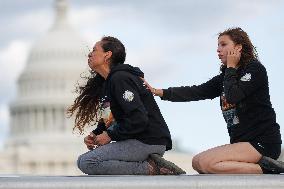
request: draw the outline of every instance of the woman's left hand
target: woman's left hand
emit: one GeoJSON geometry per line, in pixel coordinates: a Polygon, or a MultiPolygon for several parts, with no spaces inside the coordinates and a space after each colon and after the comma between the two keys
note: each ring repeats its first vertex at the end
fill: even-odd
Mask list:
{"type": "Polygon", "coordinates": [[[163,90],[161,89],[156,89],[151,86],[144,78],[140,77],[144,83],[143,83],[146,87],[146,88],[150,90],[150,91],[153,95],[163,97],[163,90]]]}
{"type": "Polygon", "coordinates": [[[102,134],[98,135],[94,138],[94,142],[96,146],[97,145],[99,146],[107,144],[111,142],[111,139],[108,135],[106,131],[105,130],[102,134]]]}
{"type": "Polygon", "coordinates": [[[239,48],[235,48],[230,50],[229,49],[227,56],[227,68],[232,67],[232,68],[236,68],[239,63],[241,55],[241,50],[239,48]]]}
{"type": "Polygon", "coordinates": [[[153,92],[154,96],[155,94],[154,95],[155,90],[144,78],[140,77],[144,83],[142,84],[146,86],[146,88],[150,90],[152,94],[153,92]]]}

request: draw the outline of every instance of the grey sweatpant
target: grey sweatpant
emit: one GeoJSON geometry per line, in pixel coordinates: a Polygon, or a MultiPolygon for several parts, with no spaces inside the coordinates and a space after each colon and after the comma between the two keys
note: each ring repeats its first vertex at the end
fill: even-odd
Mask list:
{"type": "Polygon", "coordinates": [[[163,145],[151,145],[145,144],[137,140],[133,139],[128,140],[120,141],[107,144],[99,147],[93,150],[87,152],[79,156],[77,163],[78,167],[83,173],[91,175],[148,175],[149,173],[148,164],[146,160],[150,154],[154,153],[158,154],[163,155],[167,147],[163,145]]]}

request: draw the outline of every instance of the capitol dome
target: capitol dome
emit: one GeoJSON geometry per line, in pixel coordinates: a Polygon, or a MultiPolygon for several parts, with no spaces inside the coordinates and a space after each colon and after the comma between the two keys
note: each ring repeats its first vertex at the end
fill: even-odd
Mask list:
{"type": "Polygon", "coordinates": [[[52,27],[47,34],[36,42],[31,51],[28,60],[28,65],[27,69],[31,67],[40,67],[41,69],[50,68],[58,69],[58,67],[62,68],[63,66],[68,69],[76,69],[82,67],[82,65],[78,64],[78,61],[86,60],[86,49],[87,43],[83,41],[76,31],[69,25],[67,17],[68,9],[68,5],[66,0],[57,0],[55,6],[56,10],[56,14],[55,21],[52,27]],[[51,63],[52,65],[46,64],[51,63]]]}
{"type": "Polygon", "coordinates": [[[25,103],[24,100],[29,99],[34,99],[35,102],[39,98],[43,98],[48,97],[50,100],[50,95],[53,95],[52,100],[56,100],[53,97],[57,98],[59,102],[69,101],[73,97],[69,90],[74,89],[75,76],[79,76],[80,74],[87,65],[87,54],[86,49],[87,43],[83,41],[77,33],[72,29],[67,20],[67,12],[68,8],[66,0],[56,0],[56,18],[53,26],[46,35],[36,42],[31,51],[28,58],[26,67],[18,80],[18,98],[17,104],[25,103]]]}
{"type": "Polygon", "coordinates": [[[14,167],[14,173],[43,174],[73,174],[77,172],[76,164],[76,160],[79,154],[85,150],[82,139],[77,137],[72,131],[74,120],[66,117],[66,108],[71,105],[75,97],[74,91],[76,83],[80,78],[80,74],[87,70],[87,45],[67,22],[68,5],[66,0],[56,0],[55,6],[56,12],[55,22],[47,34],[38,40],[33,46],[28,57],[26,66],[18,79],[17,86],[17,94],[16,98],[10,105],[10,135],[6,145],[7,153],[12,161],[9,166],[14,167]]]}

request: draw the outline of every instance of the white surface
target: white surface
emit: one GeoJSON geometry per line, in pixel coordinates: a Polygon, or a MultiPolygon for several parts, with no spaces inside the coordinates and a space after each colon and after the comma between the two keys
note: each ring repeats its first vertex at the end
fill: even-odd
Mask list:
{"type": "Polygon", "coordinates": [[[44,177],[46,176],[39,177],[23,176],[12,178],[14,177],[0,177],[0,189],[14,189],[19,188],[26,189],[40,188],[42,189],[61,188],[78,189],[76,188],[93,189],[131,189],[137,188],[140,189],[153,189],[151,188],[160,189],[189,189],[193,188],[200,189],[244,189],[242,188],[251,189],[284,189],[284,175],[185,175],[183,176],[84,176],[70,177],[66,176],[56,177],[44,177]]]}

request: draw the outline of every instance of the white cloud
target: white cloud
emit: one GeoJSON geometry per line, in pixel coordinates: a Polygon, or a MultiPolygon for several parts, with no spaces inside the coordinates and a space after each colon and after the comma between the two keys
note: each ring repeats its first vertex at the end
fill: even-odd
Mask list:
{"type": "Polygon", "coordinates": [[[0,75],[1,85],[4,80],[6,82],[11,80],[14,81],[17,77],[24,67],[25,62],[27,58],[29,49],[30,49],[30,43],[26,41],[17,40],[13,40],[6,48],[0,50],[0,55],[1,73],[0,75]]]}
{"type": "Polygon", "coordinates": [[[41,33],[47,30],[48,26],[49,28],[52,21],[52,14],[51,12],[44,9],[41,10],[37,10],[25,13],[26,14],[20,15],[15,19],[14,26],[16,27],[15,30],[28,32],[32,34],[36,34],[41,33]]]}
{"type": "Polygon", "coordinates": [[[30,42],[26,41],[16,40],[10,42],[8,46],[2,49],[0,49],[0,63],[1,67],[0,74],[0,102],[4,101],[5,102],[9,101],[12,96],[15,95],[15,86],[16,80],[20,73],[23,69],[28,55],[28,52],[30,48],[30,42]]]}
{"type": "Polygon", "coordinates": [[[97,7],[84,7],[79,9],[73,8],[75,9],[70,10],[70,20],[72,20],[72,24],[79,28],[82,27],[88,27],[100,29],[98,28],[97,28],[103,20],[105,14],[111,11],[111,8],[108,10],[103,11],[103,10],[97,7]]]}
{"type": "MultiPolygon", "coordinates": [[[[35,10],[18,14],[14,14],[13,16],[1,15],[0,13],[1,18],[0,21],[2,25],[5,25],[5,27],[1,27],[0,30],[2,37],[1,41],[5,42],[4,44],[8,43],[16,38],[20,38],[26,40],[34,39],[40,35],[50,27],[52,19],[52,15],[51,12],[43,9],[39,10],[35,10]]],[[[2,43],[0,47],[2,47],[3,43],[2,43]]]]}

